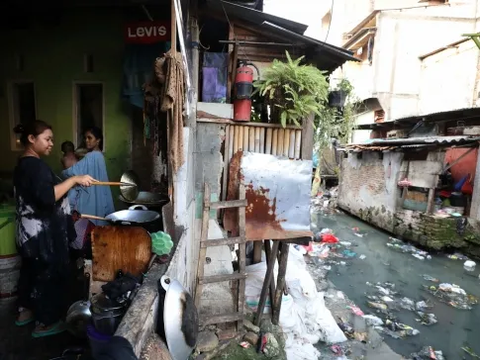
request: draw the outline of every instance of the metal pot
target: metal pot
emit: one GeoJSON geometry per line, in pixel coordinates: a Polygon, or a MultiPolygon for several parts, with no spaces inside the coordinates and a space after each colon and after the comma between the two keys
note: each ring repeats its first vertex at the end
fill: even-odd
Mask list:
{"type": "Polygon", "coordinates": [[[172,279],[167,276],[163,276],[159,281],[159,286],[160,298],[164,297],[163,305],[163,309],[160,309],[158,318],[157,330],[166,340],[168,348],[174,360],[187,360],[195,348],[197,342],[199,322],[197,310],[192,297],[177,280],[172,279]]]}
{"type": "Polygon", "coordinates": [[[92,316],[90,310],[90,302],[88,299],[89,295],[90,283],[90,274],[86,272],[84,281],[85,287],[84,300],[77,301],[71,305],[67,312],[66,319],[67,330],[75,336],[82,338],[86,336],[87,325],[88,325],[90,321],[92,316]]]}
{"type": "Polygon", "coordinates": [[[113,335],[118,327],[126,311],[127,303],[120,304],[112,301],[106,297],[103,292],[92,297],[90,310],[95,328],[100,333],[107,335],[113,335]]]}

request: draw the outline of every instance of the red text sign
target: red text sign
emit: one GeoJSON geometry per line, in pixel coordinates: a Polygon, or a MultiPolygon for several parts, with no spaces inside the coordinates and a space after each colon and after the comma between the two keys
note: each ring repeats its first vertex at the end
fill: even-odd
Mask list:
{"type": "Polygon", "coordinates": [[[125,42],[131,44],[149,44],[166,41],[169,41],[170,33],[170,21],[151,22],[147,22],[139,22],[127,24],[125,27],[125,42]]]}

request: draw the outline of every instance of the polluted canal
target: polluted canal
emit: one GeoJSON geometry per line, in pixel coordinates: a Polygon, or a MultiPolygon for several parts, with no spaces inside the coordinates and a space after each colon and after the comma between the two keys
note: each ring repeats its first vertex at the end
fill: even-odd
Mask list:
{"type": "MultiPolygon", "coordinates": [[[[319,233],[323,230],[324,242],[316,243],[309,250],[311,261],[318,269],[329,271],[327,277],[337,289],[345,293],[352,303],[352,312],[367,316],[393,351],[406,357],[428,346],[432,349],[442,351],[445,359],[471,359],[480,358],[480,343],[477,338],[480,331],[480,308],[475,297],[480,296],[479,264],[475,270],[469,272],[464,269],[465,258],[460,255],[430,254],[397,240],[359,220],[343,213],[326,214],[322,213],[312,213],[312,228],[319,233]]],[[[435,357],[432,352],[431,357],[420,357],[427,359],[442,358],[435,357]]]]}

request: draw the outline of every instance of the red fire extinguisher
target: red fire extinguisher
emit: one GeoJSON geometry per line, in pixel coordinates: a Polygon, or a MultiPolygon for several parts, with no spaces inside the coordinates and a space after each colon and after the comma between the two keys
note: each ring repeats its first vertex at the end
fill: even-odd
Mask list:
{"type": "Polygon", "coordinates": [[[237,121],[247,122],[250,121],[251,115],[251,109],[252,105],[251,96],[253,88],[253,69],[249,66],[253,66],[256,69],[258,74],[258,69],[255,65],[248,63],[240,64],[240,65],[237,69],[236,73],[234,93],[234,120],[237,121]]]}

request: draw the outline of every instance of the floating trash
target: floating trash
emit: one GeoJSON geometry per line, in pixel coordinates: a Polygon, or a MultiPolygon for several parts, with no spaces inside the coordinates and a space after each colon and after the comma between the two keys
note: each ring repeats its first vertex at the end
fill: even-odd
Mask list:
{"type": "Polygon", "coordinates": [[[464,269],[469,272],[471,272],[475,270],[476,264],[474,261],[468,260],[464,263],[464,269]]]}
{"type": "Polygon", "coordinates": [[[408,359],[409,360],[445,360],[445,358],[442,351],[434,350],[432,346],[427,346],[423,348],[419,351],[419,352],[411,354],[408,359]]]}
{"type": "Polygon", "coordinates": [[[478,304],[478,298],[472,295],[465,293],[467,292],[457,285],[453,284],[445,283],[441,283],[438,287],[434,286],[424,286],[424,290],[436,297],[441,301],[455,308],[463,310],[471,310],[473,305],[478,304]]]}

